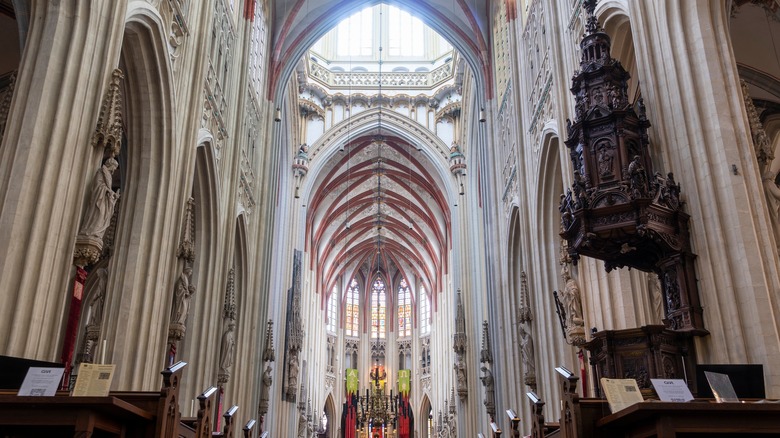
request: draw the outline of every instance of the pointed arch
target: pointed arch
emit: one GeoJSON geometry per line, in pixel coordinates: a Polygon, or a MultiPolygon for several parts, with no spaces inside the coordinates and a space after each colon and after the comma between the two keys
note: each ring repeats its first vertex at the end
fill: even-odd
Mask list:
{"type": "Polygon", "coordinates": [[[419,438],[436,438],[431,433],[433,429],[431,426],[433,422],[433,412],[431,403],[427,393],[424,393],[422,397],[420,410],[418,418],[420,419],[419,431],[420,431],[419,438]]]}
{"type": "MultiPolygon", "coordinates": [[[[306,14],[300,14],[304,0],[298,0],[293,7],[277,10],[277,20],[284,20],[283,24],[275,33],[272,44],[275,48],[272,54],[271,71],[268,94],[277,102],[281,102],[287,84],[298,62],[309,48],[342,20],[368,7],[387,2],[380,0],[363,1],[359,0],[349,0],[339,3],[335,6],[306,8],[306,14]],[[285,15],[279,16],[279,11],[285,15]]],[[[452,4],[452,9],[445,11],[431,3],[414,0],[396,0],[392,3],[406,11],[410,12],[439,34],[458,50],[474,73],[476,94],[486,100],[493,99],[493,79],[489,63],[483,54],[489,52],[486,36],[486,26],[487,20],[479,16],[481,8],[472,8],[462,0],[452,4]]]]}
{"type": "Polygon", "coordinates": [[[208,385],[212,378],[213,369],[204,365],[216,363],[216,349],[207,347],[217,345],[220,333],[212,327],[221,327],[220,310],[222,310],[225,285],[220,283],[214,268],[217,264],[220,241],[217,229],[219,222],[219,194],[217,168],[214,148],[209,135],[205,132],[201,132],[200,141],[196,147],[194,172],[192,178],[192,191],[191,195],[194,200],[193,214],[195,226],[195,259],[193,264],[191,284],[195,286],[196,292],[188,320],[186,334],[182,344],[181,357],[202,357],[204,366],[192,370],[191,377],[182,383],[182,399],[193,399],[199,390],[208,385]]]}
{"type": "Polygon", "coordinates": [[[336,438],[338,429],[338,414],[334,400],[332,392],[329,392],[326,398],[324,405],[323,412],[327,419],[326,427],[324,433],[324,438],[336,438]]]}
{"type": "Polygon", "coordinates": [[[618,60],[629,73],[631,77],[628,82],[628,96],[631,103],[635,102],[641,95],[639,72],[637,65],[633,35],[630,17],[626,7],[626,3],[622,1],[612,0],[607,0],[599,3],[597,13],[606,33],[611,36],[611,53],[612,57],[618,60]]]}
{"type": "Polygon", "coordinates": [[[115,380],[117,386],[151,389],[159,385],[156,376],[165,354],[169,308],[159,303],[170,303],[170,291],[177,275],[174,256],[178,239],[170,230],[179,229],[181,198],[175,191],[176,160],[179,150],[171,146],[176,144],[173,116],[173,81],[164,28],[161,19],[154,9],[136,3],[129,6],[120,55],[119,66],[126,75],[121,89],[126,140],[120,155],[122,182],[113,255],[108,269],[112,274],[108,286],[113,293],[106,304],[108,313],[105,332],[114,336],[113,355],[109,352],[109,359],[119,363],[139,363],[137,368],[119,370],[115,380]],[[161,236],[152,240],[145,236],[161,236]]]}

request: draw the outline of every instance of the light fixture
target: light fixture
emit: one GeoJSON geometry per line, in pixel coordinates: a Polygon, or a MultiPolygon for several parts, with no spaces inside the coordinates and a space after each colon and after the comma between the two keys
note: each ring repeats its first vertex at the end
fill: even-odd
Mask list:
{"type": "Polygon", "coordinates": [[[459,193],[460,195],[464,195],[465,194],[464,185],[462,181],[460,184],[460,189],[459,193]]]}
{"type": "Polygon", "coordinates": [[[479,112],[479,122],[483,122],[482,123],[486,122],[486,115],[484,107],[482,107],[479,112]]]}
{"type": "Polygon", "coordinates": [[[282,118],[281,117],[281,110],[278,106],[275,111],[275,116],[274,121],[277,122],[281,122],[282,118]]]}
{"type": "Polygon", "coordinates": [[[300,186],[296,185],[294,193],[294,197],[295,199],[299,199],[300,198],[299,193],[299,187],[300,186]]]}

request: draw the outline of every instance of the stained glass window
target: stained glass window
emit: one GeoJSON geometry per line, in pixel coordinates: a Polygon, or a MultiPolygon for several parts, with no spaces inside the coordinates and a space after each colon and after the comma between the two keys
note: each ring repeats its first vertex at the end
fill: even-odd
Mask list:
{"type": "Polygon", "coordinates": [[[359,334],[359,292],[358,283],[354,278],[351,282],[346,295],[346,312],[345,326],[346,336],[353,336],[357,337],[359,334]]]}
{"type": "Polygon", "coordinates": [[[386,332],[386,290],[385,285],[381,278],[376,278],[372,286],[371,299],[371,319],[372,323],[371,328],[371,338],[385,338],[386,332]]]}
{"type": "Polygon", "coordinates": [[[332,333],[335,333],[337,324],[337,316],[338,294],[338,289],[334,286],[333,290],[328,299],[327,310],[327,330],[332,333]]]}
{"type": "Polygon", "coordinates": [[[419,304],[420,313],[419,318],[420,334],[425,335],[430,333],[430,300],[424,288],[421,287],[418,300],[419,304]]]}
{"type": "Polygon", "coordinates": [[[411,291],[405,279],[402,279],[399,285],[398,296],[398,336],[411,336],[412,332],[411,299],[411,291]]]}

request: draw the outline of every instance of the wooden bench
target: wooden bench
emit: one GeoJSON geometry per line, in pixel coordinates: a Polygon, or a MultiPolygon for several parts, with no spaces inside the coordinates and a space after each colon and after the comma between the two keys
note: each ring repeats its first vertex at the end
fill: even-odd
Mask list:
{"type": "MultiPolygon", "coordinates": [[[[234,405],[224,413],[224,426],[221,432],[212,432],[216,388],[210,388],[198,396],[199,406],[197,417],[192,419],[182,419],[179,407],[180,401],[179,390],[185,363],[180,362],[162,371],[163,383],[160,392],[145,392],[115,391],[104,397],[73,397],[62,391],[52,397],[31,397],[17,396],[15,391],[0,391],[0,436],[11,436],[18,438],[47,436],[52,438],[80,436],[89,437],[96,433],[101,436],[113,436],[125,438],[177,438],[214,437],[233,438],[235,433],[235,417],[238,407],[234,405]]],[[[243,429],[243,437],[250,437],[256,424],[254,420],[250,420],[243,429]]]]}

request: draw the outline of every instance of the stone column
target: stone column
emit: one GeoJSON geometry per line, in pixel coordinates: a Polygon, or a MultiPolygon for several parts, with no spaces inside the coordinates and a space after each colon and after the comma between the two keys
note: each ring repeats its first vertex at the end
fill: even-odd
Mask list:
{"type": "Polygon", "coordinates": [[[67,315],[72,255],[87,180],[98,165],[103,151],[92,150],[90,139],[95,127],[102,97],[118,59],[126,6],[125,0],[113,2],[65,0],[57,2],[31,2],[29,29],[16,83],[16,93],[12,102],[0,153],[0,284],[4,303],[0,312],[0,354],[50,360],[58,358],[62,340],[63,320],[67,315]]]}
{"type": "Polygon", "coordinates": [[[728,27],[729,15],[724,2],[650,2],[631,0],[629,4],[643,94],[654,125],[652,146],[661,152],[668,163],[662,167],[678,175],[691,221],[692,251],[697,255],[696,270],[705,327],[712,334],[698,341],[697,352],[700,363],[765,363],[767,397],[780,397],[780,369],[771,365],[780,361],[780,340],[777,329],[780,319],[780,281],[777,250],[772,243],[772,231],[763,197],[760,169],[753,149],[728,27]]]}

